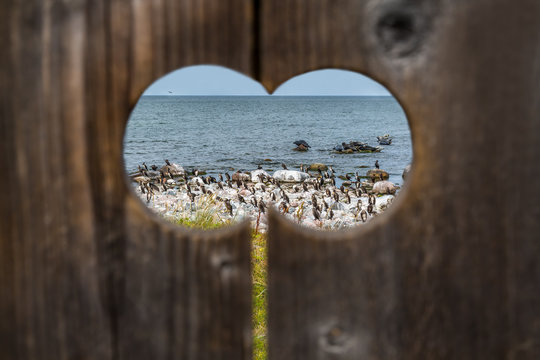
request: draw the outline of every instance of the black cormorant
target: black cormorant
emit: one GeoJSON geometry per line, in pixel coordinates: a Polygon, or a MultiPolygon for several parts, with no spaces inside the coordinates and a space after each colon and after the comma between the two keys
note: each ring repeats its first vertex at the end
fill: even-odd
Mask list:
{"type": "Polygon", "coordinates": [[[328,213],[328,219],[331,220],[333,219],[334,214],[332,209],[330,209],[328,213]]]}
{"type": "Polygon", "coordinates": [[[263,199],[259,200],[258,205],[259,211],[264,214],[265,212],[266,205],[265,204],[263,200],[261,200],[263,199]]]}
{"type": "Polygon", "coordinates": [[[360,213],[361,220],[365,223],[367,221],[368,215],[366,211],[367,210],[362,210],[360,213]]]}
{"type": "Polygon", "coordinates": [[[232,209],[232,205],[230,203],[229,199],[225,199],[225,202],[224,203],[226,208],[230,215],[231,217],[233,214],[232,209]]]}
{"type": "Polygon", "coordinates": [[[313,207],[312,211],[313,213],[313,217],[314,215],[315,220],[320,220],[320,215],[316,207],[313,207]]]}

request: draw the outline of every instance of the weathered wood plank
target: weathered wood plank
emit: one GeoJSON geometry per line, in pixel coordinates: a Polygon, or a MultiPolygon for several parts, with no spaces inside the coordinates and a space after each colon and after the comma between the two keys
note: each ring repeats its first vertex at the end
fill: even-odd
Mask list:
{"type": "Polygon", "coordinates": [[[245,226],[218,233],[191,233],[170,227],[149,214],[129,191],[121,164],[121,144],[125,122],[139,94],[152,80],[178,67],[199,63],[217,63],[251,74],[256,73],[270,90],[293,75],[323,67],[338,67],[367,72],[394,90],[409,114],[414,143],[415,167],[409,189],[387,215],[364,229],[342,234],[315,234],[302,231],[274,216],[270,228],[270,357],[275,358],[382,358],[537,359],[540,353],[539,232],[538,179],[540,91],[539,6],[534,0],[521,0],[519,7],[509,1],[367,2],[340,0],[260,2],[260,8],[248,0],[54,1],[5,1],[0,4],[1,81],[0,86],[0,188],[5,190],[0,205],[0,353],[9,359],[108,358],[247,358],[250,354],[249,230],[245,226]],[[263,16],[254,22],[255,9],[263,16]]]}
{"type": "Polygon", "coordinates": [[[270,220],[269,251],[269,343],[270,359],[356,359],[360,358],[395,359],[536,359],[540,357],[540,262],[538,186],[540,155],[540,22],[540,4],[535,1],[431,1],[386,1],[382,2],[330,1],[305,2],[292,0],[282,2],[264,1],[262,40],[262,81],[271,89],[289,77],[310,70],[329,66],[362,71],[382,81],[397,95],[409,117],[414,145],[414,170],[408,187],[389,211],[367,226],[344,233],[315,234],[296,227],[274,214],[270,220]],[[281,20],[290,29],[289,36],[279,36],[279,30],[271,28],[281,20]],[[342,17],[329,16],[342,10],[342,17]],[[322,13],[327,21],[318,21],[322,13]]]}
{"type": "Polygon", "coordinates": [[[2,264],[0,307],[5,320],[1,321],[2,356],[8,358],[72,358],[85,357],[106,358],[110,356],[111,344],[106,317],[99,299],[95,244],[93,240],[92,209],[88,179],[84,163],[85,143],[84,119],[82,115],[83,91],[83,76],[79,32],[82,17],[71,6],[55,7],[48,3],[33,3],[10,2],[2,4],[1,22],[7,24],[9,38],[3,47],[5,57],[9,58],[1,91],[5,112],[1,143],[7,143],[7,151],[0,155],[7,176],[1,179],[1,186],[9,194],[2,207],[0,264],[2,264]]]}
{"type": "Polygon", "coordinates": [[[0,91],[0,167],[4,172],[0,184],[4,192],[0,208],[0,352],[5,359],[172,359],[250,358],[250,229],[244,224],[227,231],[208,233],[190,232],[171,227],[149,213],[130,191],[122,167],[122,139],[126,121],[140,94],[153,80],[171,70],[196,63],[217,63],[249,73],[252,66],[251,2],[243,0],[213,1],[128,0],[96,1],[13,1],[0,3],[0,45],[3,50],[0,91]]]}
{"type": "Polygon", "coordinates": [[[156,223],[151,227],[144,225],[144,219],[148,217],[147,210],[133,207],[126,227],[129,238],[143,236],[146,242],[129,242],[126,249],[125,271],[128,275],[124,283],[126,299],[120,313],[120,358],[131,359],[161,358],[198,359],[230,359],[237,358],[246,359],[251,357],[251,318],[250,314],[251,298],[245,294],[250,290],[250,240],[251,231],[244,223],[233,230],[225,229],[219,231],[187,233],[180,237],[176,228],[156,223]]]}
{"type": "Polygon", "coordinates": [[[358,22],[365,10],[365,2],[345,0],[321,0],[309,2],[289,0],[279,2],[261,1],[261,15],[260,19],[261,33],[261,80],[264,86],[271,91],[290,78],[308,71],[323,68],[345,68],[355,70],[365,69],[367,46],[362,31],[363,23],[358,22]]]}

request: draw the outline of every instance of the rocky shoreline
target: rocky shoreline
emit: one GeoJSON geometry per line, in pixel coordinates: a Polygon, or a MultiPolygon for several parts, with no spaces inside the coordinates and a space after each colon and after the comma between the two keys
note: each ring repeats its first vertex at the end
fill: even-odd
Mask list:
{"type": "Polygon", "coordinates": [[[320,229],[340,229],[366,223],[386,210],[393,201],[399,188],[388,180],[388,173],[381,169],[372,169],[362,176],[357,173],[338,176],[344,180],[341,186],[337,187],[335,180],[337,176],[331,167],[321,164],[314,164],[304,167],[300,171],[285,169],[276,171],[271,175],[261,169],[248,172],[240,172],[219,174],[218,178],[203,175],[198,171],[186,172],[183,167],[167,161],[167,165],[155,170],[148,170],[144,162],[138,173],[132,175],[136,192],[143,202],[156,213],[172,221],[180,219],[193,220],[203,217],[225,224],[249,218],[257,231],[265,232],[267,228],[267,210],[271,205],[291,220],[308,227],[320,229]]]}

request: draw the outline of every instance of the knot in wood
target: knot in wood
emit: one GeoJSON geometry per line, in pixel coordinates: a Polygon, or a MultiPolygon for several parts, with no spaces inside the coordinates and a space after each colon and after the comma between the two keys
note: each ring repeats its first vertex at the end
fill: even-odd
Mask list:
{"type": "Polygon", "coordinates": [[[223,253],[214,253],[211,258],[211,263],[213,268],[217,270],[222,278],[229,278],[235,270],[235,262],[233,258],[229,253],[223,253]]]}
{"type": "Polygon", "coordinates": [[[323,332],[320,337],[319,343],[321,347],[325,352],[337,354],[345,353],[349,347],[350,338],[344,329],[338,325],[334,325],[329,329],[323,332]]]}
{"type": "Polygon", "coordinates": [[[375,19],[374,30],[378,45],[388,56],[399,58],[409,56],[419,51],[428,31],[430,18],[427,14],[428,10],[418,5],[403,4],[399,1],[384,5],[381,5],[378,9],[374,10],[375,14],[374,19],[375,19]]]}

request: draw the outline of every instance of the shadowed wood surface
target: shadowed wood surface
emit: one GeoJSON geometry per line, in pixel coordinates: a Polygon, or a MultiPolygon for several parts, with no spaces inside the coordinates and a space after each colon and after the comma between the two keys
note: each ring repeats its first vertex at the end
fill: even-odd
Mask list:
{"type": "Polygon", "coordinates": [[[249,235],[247,224],[215,232],[191,232],[170,226],[151,215],[129,190],[122,167],[122,138],[127,118],[142,91],[157,78],[179,67],[204,63],[221,64],[255,77],[271,90],[290,77],[322,67],[336,67],[365,72],[389,87],[397,95],[409,117],[414,145],[415,164],[410,183],[392,209],[368,226],[345,233],[317,233],[298,228],[275,215],[270,218],[269,251],[269,354],[271,359],[540,359],[540,220],[539,192],[540,134],[540,4],[535,0],[419,1],[287,0],[194,0],[30,1],[10,0],[0,3],[0,172],[0,235],[0,355],[7,359],[246,359],[251,356],[249,235]]]}
{"type": "Polygon", "coordinates": [[[279,57],[282,61],[263,62],[262,82],[272,87],[303,69],[329,66],[362,71],[384,82],[399,99],[409,118],[414,146],[414,169],[408,185],[390,210],[367,227],[345,233],[313,233],[289,223],[274,214],[269,225],[269,359],[538,359],[540,355],[540,213],[538,184],[540,157],[540,3],[533,1],[460,1],[321,1],[307,8],[302,1],[282,2],[265,2],[262,33],[265,59],[279,57]],[[291,31],[284,38],[275,27],[278,16],[291,31]]]}
{"type": "Polygon", "coordinates": [[[250,1],[167,1],[84,1],[5,1],[0,4],[2,63],[1,100],[0,167],[4,172],[0,184],[5,193],[0,208],[0,359],[250,359],[251,353],[250,230],[246,224],[221,232],[197,233],[174,229],[150,214],[129,190],[122,164],[122,139],[126,121],[140,94],[155,78],[180,67],[197,63],[217,63],[249,73],[252,66],[252,17],[250,1]]]}

